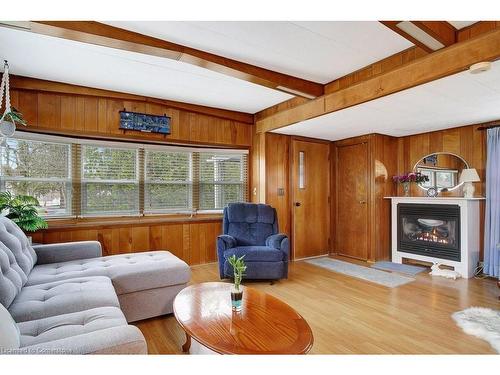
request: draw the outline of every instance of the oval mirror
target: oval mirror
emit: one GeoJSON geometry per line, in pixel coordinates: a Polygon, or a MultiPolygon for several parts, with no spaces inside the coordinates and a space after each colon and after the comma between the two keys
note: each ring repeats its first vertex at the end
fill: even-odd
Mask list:
{"type": "Polygon", "coordinates": [[[433,187],[440,192],[453,191],[462,185],[458,180],[463,169],[469,168],[468,163],[461,157],[455,154],[447,152],[437,152],[425,156],[416,163],[413,169],[416,173],[418,172],[428,177],[428,181],[418,184],[421,189],[426,190],[433,187]]]}

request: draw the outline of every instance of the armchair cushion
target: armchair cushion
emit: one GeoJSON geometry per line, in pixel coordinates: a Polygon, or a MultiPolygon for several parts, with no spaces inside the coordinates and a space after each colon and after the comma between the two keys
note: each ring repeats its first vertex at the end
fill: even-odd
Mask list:
{"type": "Polygon", "coordinates": [[[217,239],[217,245],[219,249],[224,250],[232,248],[236,246],[236,242],[235,238],[229,235],[219,235],[217,239]]]}
{"type": "Polygon", "coordinates": [[[227,217],[229,222],[238,223],[254,223],[258,222],[266,224],[275,224],[275,210],[270,206],[262,204],[242,203],[234,203],[229,205],[228,213],[227,217]]]}
{"type": "Polygon", "coordinates": [[[266,240],[266,246],[271,247],[275,249],[281,250],[282,248],[282,241],[288,237],[284,234],[276,234],[269,236],[266,240]]]}
{"type": "Polygon", "coordinates": [[[97,241],[82,241],[78,242],[74,242],[51,244],[37,245],[33,246],[38,258],[37,264],[57,263],[82,259],[88,259],[100,257],[102,256],[101,244],[97,241]]]}
{"type": "Polygon", "coordinates": [[[238,247],[232,248],[224,252],[224,257],[226,260],[233,255],[237,257],[245,256],[244,258],[245,262],[267,261],[268,262],[278,262],[283,261],[283,254],[280,250],[274,249],[270,247],[264,246],[240,246],[238,247]]]}

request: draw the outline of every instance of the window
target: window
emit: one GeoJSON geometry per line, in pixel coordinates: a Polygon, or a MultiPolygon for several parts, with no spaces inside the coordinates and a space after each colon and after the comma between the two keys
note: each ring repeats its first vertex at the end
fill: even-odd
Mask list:
{"type": "Polygon", "coordinates": [[[102,215],[126,213],[133,214],[139,214],[139,182],[137,157],[138,152],[137,149],[126,149],[106,147],[90,145],[84,145],[82,151],[82,202],[81,209],[83,215],[102,215]]]}
{"type": "Polygon", "coordinates": [[[144,211],[151,213],[165,211],[189,211],[193,209],[192,192],[192,154],[188,152],[171,152],[151,150],[146,150],[145,187],[145,196],[144,211]]]}
{"type": "Polygon", "coordinates": [[[228,153],[199,153],[199,172],[200,176],[199,199],[200,209],[207,210],[219,210],[224,208],[228,203],[246,201],[246,182],[247,178],[246,173],[246,155],[242,154],[228,153]]]}
{"type": "Polygon", "coordinates": [[[71,149],[69,144],[17,139],[8,139],[1,151],[1,191],[9,191],[15,195],[28,195],[36,197],[39,201],[46,216],[54,216],[69,215],[71,206],[71,149]]]}
{"type": "Polygon", "coordinates": [[[230,202],[247,201],[247,152],[243,150],[228,150],[193,148],[174,146],[148,145],[120,142],[80,140],[63,137],[18,132],[17,138],[8,140],[5,147],[1,147],[0,188],[16,194],[31,195],[38,198],[43,208],[45,216],[82,216],[133,215],[222,210],[230,202]]]}

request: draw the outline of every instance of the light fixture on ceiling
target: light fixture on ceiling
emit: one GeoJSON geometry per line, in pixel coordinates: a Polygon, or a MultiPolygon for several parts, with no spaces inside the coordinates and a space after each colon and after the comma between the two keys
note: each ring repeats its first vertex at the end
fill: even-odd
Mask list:
{"type": "Polygon", "coordinates": [[[20,112],[16,108],[12,107],[10,102],[9,79],[9,66],[7,60],[4,60],[4,70],[2,78],[0,85],[0,111],[4,100],[5,95],[5,110],[0,118],[0,136],[2,139],[1,144],[4,144],[6,139],[12,136],[16,129],[16,122],[25,126],[27,125],[20,112]]]}
{"type": "Polygon", "coordinates": [[[398,23],[397,22],[396,26],[405,33],[434,51],[438,50],[446,46],[445,45],[423,30],[415,25],[415,24],[409,21],[402,21],[398,23]]]}
{"type": "Polygon", "coordinates": [[[485,61],[487,62],[482,62],[476,63],[470,66],[469,68],[469,72],[472,74],[478,74],[487,71],[491,69],[491,62],[489,62],[485,61]]]}

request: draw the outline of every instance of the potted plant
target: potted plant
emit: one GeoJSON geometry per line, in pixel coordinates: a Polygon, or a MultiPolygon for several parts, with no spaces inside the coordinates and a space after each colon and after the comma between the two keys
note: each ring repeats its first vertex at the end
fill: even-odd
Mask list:
{"type": "Polygon", "coordinates": [[[247,267],[246,266],[244,260],[243,262],[244,255],[238,258],[234,255],[233,255],[227,259],[229,263],[233,268],[234,276],[234,284],[233,288],[231,292],[232,310],[235,311],[241,311],[242,305],[243,289],[242,291],[241,282],[247,267]]]}
{"type": "MultiPolygon", "coordinates": [[[[38,211],[40,205],[38,200],[31,196],[22,195],[14,196],[9,192],[0,192],[0,208],[1,216],[5,216],[13,221],[25,232],[33,232],[42,229],[46,229],[48,225],[45,219],[39,216],[38,211]]],[[[27,238],[31,240],[31,236],[27,238]]]]}
{"type": "Polygon", "coordinates": [[[419,172],[410,172],[405,174],[393,176],[393,180],[395,183],[399,183],[403,185],[403,189],[404,193],[405,196],[409,196],[410,190],[410,184],[413,183],[420,183],[424,182],[429,181],[429,177],[425,175],[423,175],[419,172]]]}

